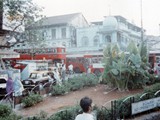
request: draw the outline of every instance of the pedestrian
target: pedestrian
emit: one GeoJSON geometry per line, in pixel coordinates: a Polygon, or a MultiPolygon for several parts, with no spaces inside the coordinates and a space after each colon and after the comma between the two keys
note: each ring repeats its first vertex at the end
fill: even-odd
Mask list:
{"type": "Polygon", "coordinates": [[[54,77],[56,80],[56,84],[57,82],[60,86],[61,84],[61,80],[59,74],[59,72],[57,68],[54,68],[53,74],[54,72],[54,77]]]}
{"type": "Polygon", "coordinates": [[[24,91],[24,88],[19,78],[17,77],[16,77],[13,83],[14,91],[14,95],[17,96],[21,96],[23,91],[24,91]]]}
{"type": "Polygon", "coordinates": [[[71,64],[68,66],[69,74],[72,74],[73,72],[73,65],[71,64]]]}
{"type": "Polygon", "coordinates": [[[12,73],[13,75],[12,71],[8,71],[7,75],[8,73],[8,77],[6,85],[6,91],[9,98],[10,96],[13,100],[13,94],[14,90],[13,85],[12,73]]]}
{"type": "Polygon", "coordinates": [[[65,64],[62,64],[61,74],[62,80],[63,83],[65,80],[66,73],[66,69],[65,64]]]}
{"type": "Polygon", "coordinates": [[[92,114],[92,99],[91,99],[88,97],[83,97],[80,101],[80,105],[83,111],[83,113],[76,116],[75,120],[95,120],[93,115],[92,114]]]}

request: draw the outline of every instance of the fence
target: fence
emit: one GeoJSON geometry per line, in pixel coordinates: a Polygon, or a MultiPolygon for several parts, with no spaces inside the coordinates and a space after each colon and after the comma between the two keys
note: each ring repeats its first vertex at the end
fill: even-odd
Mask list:
{"type": "Polygon", "coordinates": [[[145,93],[141,95],[135,96],[130,96],[124,99],[111,101],[111,107],[109,110],[108,108],[103,106],[99,111],[100,111],[97,116],[97,120],[115,120],[120,119],[133,118],[138,115],[140,115],[146,112],[148,113],[160,107],[160,90],[159,90],[154,93],[145,93]]]}

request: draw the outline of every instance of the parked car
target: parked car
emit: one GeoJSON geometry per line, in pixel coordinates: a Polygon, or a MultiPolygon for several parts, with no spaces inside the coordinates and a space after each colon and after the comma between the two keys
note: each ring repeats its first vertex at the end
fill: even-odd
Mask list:
{"type": "Polygon", "coordinates": [[[28,79],[22,80],[22,83],[25,89],[26,88],[31,89],[38,85],[41,86],[43,86],[45,83],[50,82],[56,82],[55,78],[54,80],[54,76],[53,72],[49,71],[34,71],[33,73],[32,71],[28,79]]]}
{"type": "Polygon", "coordinates": [[[7,94],[6,90],[6,86],[7,80],[5,77],[0,77],[0,99],[1,99],[7,94]]]}

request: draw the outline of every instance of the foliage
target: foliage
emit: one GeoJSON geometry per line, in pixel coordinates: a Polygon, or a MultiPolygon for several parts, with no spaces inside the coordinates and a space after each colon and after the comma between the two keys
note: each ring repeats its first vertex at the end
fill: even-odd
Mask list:
{"type": "Polygon", "coordinates": [[[41,111],[38,115],[26,118],[22,119],[25,120],[48,120],[47,113],[43,111],[41,111]]]}
{"type": "Polygon", "coordinates": [[[74,78],[70,78],[68,81],[61,85],[58,85],[58,84],[52,87],[52,95],[64,95],[64,94],[69,92],[72,91],[78,90],[86,86],[94,86],[98,84],[98,80],[97,76],[96,76],[92,74],[81,74],[83,75],[72,77],[74,78]]]}
{"type": "Polygon", "coordinates": [[[43,97],[41,95],[37,94],[30,94],[30,95],[26,97],[23,99],[22,98],[22,103],[23,103],[25,107],[29,107],[34,105],[42,101],[43,101],[43,97]]]}
{"type": "Polygon", "coordinates": [[[112,116],[113,116],[111,112],[112,112],[111,109],[108,109],[104,107],[103,107],[100,109],[101,108],[97,109],[97,120],[112,120],[112,116]]]}
{"type": "Polygon", "coordinates": [[[157,84],[152,84],[154,85],[144,87],[144,91],[145,93],[149,93],[154,92],[154,93],[158,91],[159,89],[160,91],[160,83],[155,83],[157,84]]]}
{"type": "Polygon", "coordinates": [[[145,56],[147,52],[145,52],[147,49],[147,48],[143,46],[143,49],[141,46],[139,49],[133,41],[131,41],[128,46],[127,52],[120,51],[118,48],[118,45],[112,44],[110,44],[105,48],[104,53],[104,58],[105,68],[102,78],[103,76],[103,80],[106,80],[108,84],[114,87],[117,87],[119,91],[122,91],[127,90],[130,88],[141,88],[148,83],[149,83],[149,79],[151,78],[148,74],[148,73],[146,69],[148,64],[146,62],[141,56],[145,57],[143,56],[145,56]],[[140,51],[144,51],[144,53],[142,56],[140,53],[140,51]]]}
{"type": "Polygon", "coordinates": [[[50,116],[48,120],[74,120],[76,116],[79,112],[80,108],[79,106],[73,106],[75,107],[71,107],[60,111],[50,116]]]}
{"type": "MultiPolygon", "coordinates": [[[[9,18],[10,21],[6,22],[7,23],[3,25],[12,30],[9,32],[8,30],[7,36],[10,38],[15,37],[17,41],[13,43],[10,43],[6,42],[6,47],[10,47],[13,46],[18,43],[23,42],[24,42],[24,37],[27,38],[28,36],[29,35],[22,34],[23,30],[22,28],[25,27],[27,27],[26,28],[32,24],[36,21],[42,18],[41,11],[42,13],[43,8],[38,6],[38,5],[33,2],[33,0],[0,0],[0,11],[1,13],[5,12],[5,17],[6,15],[8,19],[9,18]],[[18,33],[19,32],[21,33],[18,33]]],[[[8,37],[6,37],[6,38],[7,39],[8,37]]],[[[28,38],[27,40],[29,40],[28,38]]]]}
{"type": "Polygon", "coordinates": [[[54,96],[59,95],[63,95],[69,91],[68,87],[64,86],[66,85],[61,85],[57,84],[53,86],[52,89],[51,94],[54,96]]]}
{"type": "Polygon", "coordinates": [[[0,116],[0,120],[22,120],[22,116],[15,115],[17,114],[12,111],[12,113],[7,116],[1,117],[3,116],[0,116]]]}
{"type": "Polygon", "coordinates": [[[11,107],[7,105],[0,104],[0,120],[19,120],[23,117],[17,115],[13,112],[11,107]]]}
{"type": "Polygon", "coordinates": [[[11,107],[10,107],[6,105],[0,104],[0,113],[1,117],[8,116],[10,115],[12,111],[11,107]]]}

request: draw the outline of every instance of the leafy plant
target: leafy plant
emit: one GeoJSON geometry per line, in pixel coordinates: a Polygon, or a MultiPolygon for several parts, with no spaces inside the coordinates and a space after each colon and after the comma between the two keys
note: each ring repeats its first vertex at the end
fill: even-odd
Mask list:
{"type": "Polygon", "coordinates": [[[0,104],[0,116],[2,117],[9,116],[12,112],[12,111],[11,107],[10,107],[6,105],[0,104]]]}
{"type": "Polygon", "coordinates": [[[69,88],[68,88],[64,85],[57,85],[59,84],[55,85],[52,87],[51,95],[52,93],[53,96],[58,95],[63,95],[68,92],[69,92],[69,88]]]}
{"type": "Polygon", "coordinates": [[[128,51],[129,53],[118,50],[116,46],[118,46],[119,45],[109,44],[104,51],[104,55],[105,69],[103,76],[103,80],[107,80],[108,85],[110,85],[114,87],[117,87],[119,91],[122,91],[127,90],[130,88],[137,88],[141,87],[145,85],[150,82],[146,69],[147,63],[145,63],[143,62],[141,57],[140,50],[132,40],[128,46],[128,51]]]}
{"type": "Polygon", "coordinates": [[[42,101],[43,101],[43,97],[41,95],[37,94],[30,94],[30,95],[26,97],[23,99],[22,98],[22,103],[23,103],[25,107],[29,107],[34,105],[42,101]]]}

